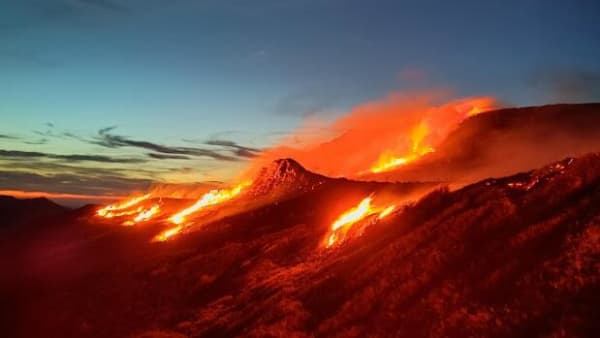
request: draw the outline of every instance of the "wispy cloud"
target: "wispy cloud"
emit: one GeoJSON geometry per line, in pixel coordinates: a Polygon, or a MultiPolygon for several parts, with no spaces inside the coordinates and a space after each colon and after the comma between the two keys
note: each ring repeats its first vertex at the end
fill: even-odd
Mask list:
{"type": "Polygon", "coordinates": [[[217,139],[213,139],[205,142],[205,144],[209,145],[226,147],[227,148],[231,148],[234,153],[239,157],[252,158],[256,157],[262,150],[256,148],[244,146],[230,140],[217,139]]]}
{"type": "Polygon", "coordinates": [[[0,171],[0,189],[9,190],[41,191],[63,193],[102,195],[120,194],[136,190],[144,189],[151,185],[151,181],[147,179],[138,179],[115,175],[86,175],[63,173],[41,175],[36,173],[15,171],[0,171]]]}
{"type": "Polygon", "coordinates": [[[65,155],[48,153],[26,151],[8,150],[4,150],[0,149],[0,157],[9,158],[44,158],[71,161],[87,161],[109,163],[142,163],[147,161],[142,159],[132,158],[123,158],[111,157],[100,155],[69,154],[65,155]]]}
{"type": "Polygon", "coordinates": [[[47,144],[49,140],[46,138],[42,138],[37,140],[24,141],[25,144],[34,145],[38,145],[47,144]]]}
{"type": "MultiPolygon", "coordinates": [[[[117,127],[111,126],[99,130],[97,137],[90,141],[91,143],[109,148],[132,147],[153,151],[154,155],[150,155],[156,158],[160,158],[157,154],[180,155],[186,156],[205,157],[223,161],[237,161],[247,157],[254,149],[249,148],[233,144],[212,144],[215,145],[224,146],[225,149],[216,150],[196,147],[166,146],[152,142],[132,139],[125,136],[115,134],[111,132],[117,127]],[[227,151],[233,155],[222,154],[222,151],[227,151]]],[[[163,159],[168,157],[162,156],[163,159]]]]}
{"type": "Polygon", "coordinates": [[[152,153],[148,153],[147,156],[148,156],[155,159],[174,159],[187,160],[192,159],[189,157],[184,155],[180,155],[162,154],[152,153]]]}

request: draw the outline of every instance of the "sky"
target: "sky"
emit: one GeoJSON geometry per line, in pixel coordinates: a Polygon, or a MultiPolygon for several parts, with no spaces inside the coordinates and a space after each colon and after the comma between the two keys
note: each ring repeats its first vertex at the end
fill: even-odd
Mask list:
{"type": "Polygon", "coordinates": [[[155,182],[181,183],[198,182],[229,182],[256,156],[310,119],[332,119],[361,104],[395,93],[435,88],[449,91],[454,98],[488,94],[511,106],[600,101],[600,4],[596,1],[461,1],[257,0],[253,1],[231,0],[22,0],[0,2],[0,189],[100,196],[122,195],[155,182]]]}

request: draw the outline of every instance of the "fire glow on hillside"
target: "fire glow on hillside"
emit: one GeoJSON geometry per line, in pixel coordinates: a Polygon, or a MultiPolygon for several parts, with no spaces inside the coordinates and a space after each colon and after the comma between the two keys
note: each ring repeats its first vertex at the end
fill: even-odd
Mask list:
{"type": "MultiPolygon", "coordinates": [[[[184,227],[184,223],[189,216],[205,208],[226,202],[232,199],[238,195],[246,188],[253,183],[250,181],[246,181],[228,189],[215,189],[206,193],[197,200],[193,205],[175,213],[168,217],[168,222],[177,225],[162,232],[153,239],[153,241],[164,241],[180,232],[184,227]]],[[[150,206],[139,205],[152,198],[152,194],[145,194],[145,195],[134,197],[119,203],[112,204],[97,210],[96,215],[108,219],[117,218],[121,219],[125,218],[121,225],[133,226],[139,223],[148,221],[158,215],[162,212],[160,204],[154,203],[150,206]]]]}
{"type": "Polygon", "coordinates": [[[127,215],[130,215],[134,213],[139,212],[139,210],[133,211],[127,210],[134,206],[149,198],[150,198],[151,194],[146,194],[141,196],[135,197],[119,203],[112,204],[98,210],[97,215],[102,217],[109,218],[127,215]]]}
{"type": "Polygon", "coordinates": [[[176,225],[162,232],[153,238],[152,242],[163,242],[179,233],[184,227],[184,223],[188,216],[198,212],[203,209],[212,206],[223,203],[232,199],[237,196],[246,188],[253,183],[250,181],[246,181],[241,183],[230,189],[214,189],[205,194],[200,198],[191,206],[171,216],[168,221],[176,225]]]}
{"type": "Polygon", "coordinates": [[[280,158],[292,158],[301,163],[309,170],[331,177],[356,177],[390,171],[419,159],[435,151],[437,146],[465,119],[497,108],[497,101],[492,97],[471,97],[440,104],[440,93],[409,93],[408,95],[393,93],[383,99],[365,103],[355,107],[349,113],[330,123],[317,122],[311,121],[275,146],[263,152],[253,163],[251,170],[257,171],[268,163],[280,158]],[[315,130],[322,131],[316,134],[315,130]]]}
{"type": "Polygon", "coordinates": [[[329,233],[326,238],[325,247],[329,248],[344,241],[347,235],[356,223],[358,223],[373,215],[377,214],[377,217],[375,221],[380,220],[388,216],[396,209],[396,205],[376,206],[372,204],[373,200],[373,196],[369,196],[361,200],[359,204],[343,213],[331,224],[329,233]]]}
{"type": "MultiPolygon", "coordinates": [[[[319,167],[318,173],[350,176],[386,172],[416,161],[428,154],[435,152],[435,146],[463,120],[495,107],[495,99],[488,97],[476,97],[454,101],[441,105],[436,105],[434,97],[426,95],[410,98],[392,95],[385,100],[362,104],[335,122],[332,129],[344,132],[343,136],[330,140],[320,140],[317,145],[295,151],[291,147],[272,148],[251,164],[262,163],[271,156],[296,158],[310,166],[319,167]],[[351,155],[340,157],[341,153],[351,155]]],[[[253,178],[229,188],[214,189],[204,193],[196,191],[188,197],[195,198],[195,202],[185,208],[173,211],[149,200],[164,197],[178,197],[171,194],[157,194],[155,191],[104,207],[97,211],[97,216],[110,219],[117,218],[122,225],[132,226],[154,219],[171,225],[155,237],[153,241],[166,241],[194,224],[193,219],[201,216],[201,211],[218,206],[235,198],[239,195],[257,179],[257,175],[246,175],[253,178]]],[[[353,236],[358,232],[352,227],[359,222],[363,225],[359,230],[388,216],[396,210],[396,204],[374,204],[373,195],[365,198],[356,206],[341,215],[330,227],[325,246],[331,247],[344,241],[349,234],[353,236]]]]}
{"type": "Polygon", "coordinates": [[[212,190],[205,194],[195,203],[190,207],[185,209],[170,217],[169,219],[172,223],[177,224],[182,224],[186,219],[186,217],[206,207],[215,205],[231,199],[236,196],[245,188],[250,185],[252,185],[250,181],[239,184],[231,189],[216,189],[212,190]]]}

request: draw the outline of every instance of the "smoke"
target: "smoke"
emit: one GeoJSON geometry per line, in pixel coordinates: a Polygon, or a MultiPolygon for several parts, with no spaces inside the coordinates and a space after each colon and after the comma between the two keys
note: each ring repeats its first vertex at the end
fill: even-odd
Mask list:
{"type": "Polygon", "coordinates": [[[434,147],[467,116],[495,108],[497,104],[493,97],[477,97],[451,101],[446,103],[439,103],[443,95],[439,93],[392,93],[383,99],[358,105],[345,115],[332,122],[320,122],[312,119],[273,148],[266,150],[251,163],[250,174],[267,163],[278,158],[294,158],[309,170],[333,177],[351,177],[359,175],[373,166],[383,153],[390,153],[401,155],[411,151],[411,132],[419,125],[426,125],[427,132],[422,141],[434,147]]]}

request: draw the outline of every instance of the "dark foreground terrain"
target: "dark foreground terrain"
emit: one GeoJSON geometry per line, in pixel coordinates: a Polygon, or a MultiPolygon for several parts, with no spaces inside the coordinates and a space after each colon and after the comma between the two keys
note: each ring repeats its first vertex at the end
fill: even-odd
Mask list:
{"type": "Polygon", "coordinates": [[[560,161],[534,171],[500,179],[488,179],[452,192],[441,187],[366,229],[364,234],[330,250],[321,245],[330,223],[337,215],[370,193],[380,191],[385,184],[337,180],[315,185],[308,190],[281,197],[276,202],[205,224],[201,228],[163,243],[150,243],[150,239],[164,226],[158,223],[132,227],[95,223],[91,206],[37,221],[36,226],[22,226],[22,230],[2,234],[0,301],[2,337],[141,336],[146,337],[317,336],[484,337],[595,337],[600,328],[600,154],[560,161]]]}

